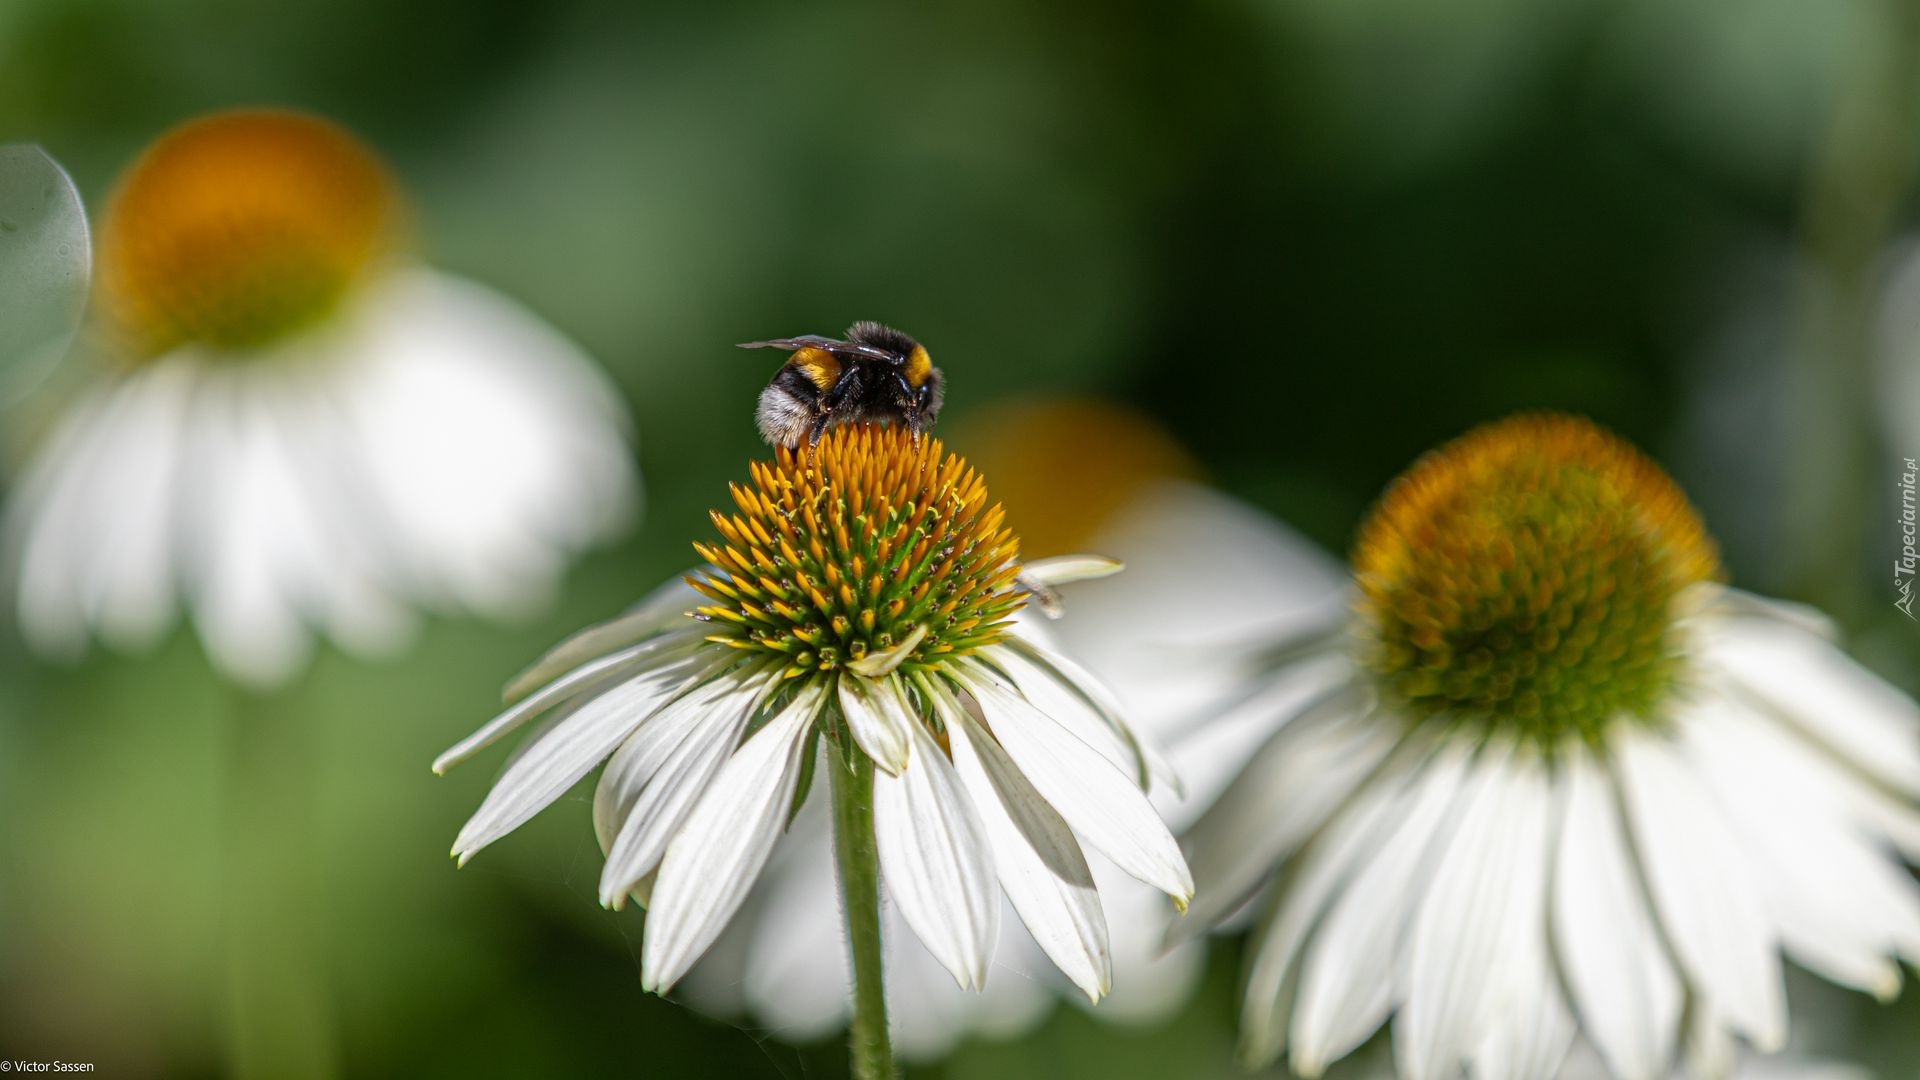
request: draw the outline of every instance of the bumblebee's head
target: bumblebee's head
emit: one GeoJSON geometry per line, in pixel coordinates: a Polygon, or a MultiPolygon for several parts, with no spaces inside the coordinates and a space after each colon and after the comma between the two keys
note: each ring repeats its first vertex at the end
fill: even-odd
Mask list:
{"type": "Polygon", "coordinates": [[[923,430],[933,424],[944,399],[944,380],[939,370],[933,367],[925,349],[917,346],[903,375],[914,397],[914,408],[917,426],[923,430]],[[914,364],[919,364],[917,384],[914,364]]]}
{"type": "Polygon", "coordinates": [[[852,342],[882,350],[897,358],[896,367],[906,405],[913,413],[916,427],[923,430],[933,423],[944,397],[944,386],[941,372],[933,366],[927,349],[905,333],[877,322],[862,320],[848,329],[848,339],[852,342]]]}

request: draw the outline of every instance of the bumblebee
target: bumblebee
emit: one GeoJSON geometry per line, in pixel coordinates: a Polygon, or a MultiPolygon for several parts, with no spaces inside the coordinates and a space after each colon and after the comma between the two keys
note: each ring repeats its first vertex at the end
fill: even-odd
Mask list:
{"type": "Polygon", "coordinates": [[[740,348],[778,348],[794,350],[759,398],[756,414],[758,428],[768,443],[793,449],[816,442],[830,426],[859,421],[903,424],[917,435],[931,427],[944,399],[944,381],[925,348],[906,334],[876,322],[861,321],[848,328],[846,341],[812,335],[743,343],[740,348]]]}

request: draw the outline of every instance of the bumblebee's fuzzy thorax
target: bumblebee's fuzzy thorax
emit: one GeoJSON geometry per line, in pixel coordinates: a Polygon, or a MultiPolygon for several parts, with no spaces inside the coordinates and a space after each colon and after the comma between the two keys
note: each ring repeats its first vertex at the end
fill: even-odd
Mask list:
{"type": "Polygon", "coordinates": [[[932,427],[944,398],[944,380],[924,347],[902,332],[875,322],[858,322],[848,329],[846,341],[811,335],[747,343],[746,348],[776,347],[794,350],[759,399],[755,420],[767,442],[790,449],[817,442],[827,429],[852,422],[904,426],[917,435],[932,427]]]}

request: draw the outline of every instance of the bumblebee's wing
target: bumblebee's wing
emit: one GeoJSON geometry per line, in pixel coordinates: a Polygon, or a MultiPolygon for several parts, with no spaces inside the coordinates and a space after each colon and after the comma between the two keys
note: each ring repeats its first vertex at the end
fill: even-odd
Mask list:
{"type": "Polygon", "coordinates": [[[758,348],[777,348],[791,351],[806,348],[814,348],[840,355],[857,355],[891,363],[898,362],[900,358],[885,350],[873,346],[815,335],[802,335],[796,337],[741,343],[737,347],[745,349],[758,348]]]}

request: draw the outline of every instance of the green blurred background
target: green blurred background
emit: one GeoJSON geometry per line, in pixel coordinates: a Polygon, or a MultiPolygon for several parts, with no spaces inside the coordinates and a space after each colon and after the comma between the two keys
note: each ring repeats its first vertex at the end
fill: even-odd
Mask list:
{"type": "MultiPolygon", "coordinates": [[[[121,166],[163,127],[211,108],[270,103],[317,109],[358,131],[387,156],[410,189],[427,258],[514,294],[585,345],[615,375],[634,407],[650,498],[640,530],[579,564],[558,607],[525,626],[438,623],[406,659],[375,666],[328,654],[289,691],[251,700],[221,686],[186,634],[156,655],[50,671],[27,662],[11,628],[0,649],[0,1057],[91,1061],[112,1076],[224,1074],[226,854],[247,826],[226,819],[238,754],[268,754],[254,781],[312,805],[312,836],[287,836],[262,873],[305,874],[318,887],[268,932],[310,938],[318,963],[267,994],[326,1003],[325,1065],[348,1075],[843,1075],[840,1045],[792,1047],[643,994],[636,974],[641,916],[603,912],[593,900],[599,858],[580,791],[457,873],[444,852],[489,782],[486,765],[436,781],[426,763],[491,713],[500,683],[542,647],[688,565],[708,508],[759,450],[749,409],[772,361],[730,343],[884,318],[926,341],[951,378],[948,429],[991,403],[1046,393],[1113,397],[1149,411],[1194,450],[1216,481],[1338,551],[1385,480],[1431,444],[1520,407],[1565,407],[1610,424],[1666,461],[1700,504],[1740,585],[1826,605],[1845,623],[1856,653],[1910,691],[1920,686],[1920,630],[1891,608],[1893,466],[1920,451],[1920,401],[1893,402],[1872,375],[1877,348],[1920,361],[1879,318],[1887,262],[1914,221],[1918,17],[1897,0],[1213,0],[1187,4],[657,6],[601,0],[296,0],[5,0],[0,5],[0,141],[41,141],[97,204],[121,166]],[[251,716],[286,733],[264,750],[235,736],[251,716]]],[[[1219,944],[1203,992],[1164,1029],[1115,1031],[1068,1007],[1023,1041],[969,1044],[928,1077],[1239,1076],[1232,1059],[1236,949],[1219,944]]],[[[1795,1009],[1823,1020],[1813,1045],[1867,1059],[1880,1075],[1920,1077],[1920,994],[1888,1007],[1796,980],[1795,1009]]],[[[31,400],[7,418],[17,432],[37,423],[31,400]]]]}

